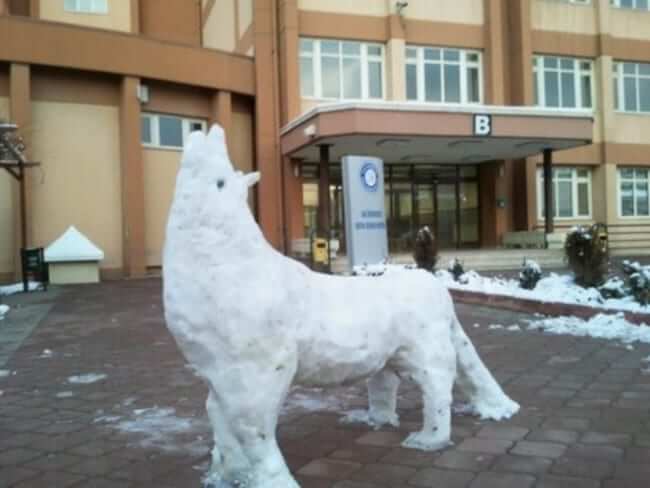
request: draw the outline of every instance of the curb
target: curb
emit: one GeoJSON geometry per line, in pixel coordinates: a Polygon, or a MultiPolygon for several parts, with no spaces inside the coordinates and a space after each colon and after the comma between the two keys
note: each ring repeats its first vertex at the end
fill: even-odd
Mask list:
{"type": "Polygon", "coordinates": [[[599,314],[612,314],[623,313],[626,320],[636,325],[650,325],[650,313],[640,313],[623,310],[598,308],[585,305],[541,301],[496,294],[489,294],[480,292],[454,289],[450,288],[449,291],[454,301],[466,304],[500,308],[516,312],[535,313],[550,316],[574,316],[584,319],[589,319],[599,314]]]}

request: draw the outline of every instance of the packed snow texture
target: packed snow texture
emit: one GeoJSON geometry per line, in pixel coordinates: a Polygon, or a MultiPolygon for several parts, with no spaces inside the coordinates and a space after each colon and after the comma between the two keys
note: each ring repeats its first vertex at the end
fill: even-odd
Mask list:
{"type": "Polygon", "coordinates": [[[206,406],[215,435],[210,478],[235,485],[247,484],[248,488],[298,488],[274,440],[279,411],[293,382],[307,386],[333,386],[368,377],[369,415],[375,424],[391,423],[395,417],[398,374],[414,378],[424,392],[424,421],[422,431],[409,435],[404,446],[423,449],[438,449],[450,442],[452,385],[456,381],[482,416],[496,419],[509,418],[520,407],[506,395],[483,364],[456,317],[453,303],[445,286],[428,272],[411,270],[393,273],[390,277],[344,277],[319,274],[277,252],[263,236],[247,204],[248,189],[259,180],[259,172],[245,175],[233,169],[226,150],[223,130],[215,125],[207,136],[199,131],[191,134],[183,153],[167,228],[163,263],[164,299],[167,324],[183,353],[208,383],[210,391],[206,406]]]}
{"type": "Polygon", "coordinates": [[[90,373],[86,374],[71,376],[67,379],[68,383],[75,384],[91,384],[96,382],[101,381],[107,378],[106,374],[90,373]]]}
{"type": "Polygon", "coordinates": [[[8,305],[4,304],[0,304],[0,320],[3,320],[6,314],[9,312],[10,308],[8,305]]]}
{"type": "Polygon", "coordinates": [[[598,314],[587,321],[576,317],[556,317],[539,319],[528,321],[528,329],[536,329],[555,334],[560,334],[576,336],[618,340],[626,344],[637,342],[644,343],[650,343],[650,327],[643,325],[638,325],[628,322],[621,313],[612,315],[598,314]]]}
{"type": "MultiPolygon", "coordinates": [[[[0,286],[0,295],[10,295],[23,292],[23,282],[9,285],[0,286]]],[[[41,287],[41,283],[29,281],[28,284],[28,289],[31,291],[37,290],[41,287]]]]}
{"type": "Polygon", "coordinates": [[[641,312],[650,312],[650,307],[645,307],[636,302],[633,297],[629,296],[622,298],[603,299],[597,288],[584,288],[575,284],[570,274],[562,275],[552,273],[547,277],[541,279],[533,290],[525,290],[520,287],[518,280],[493,277],[484,277],[473,271],[469,271],[462,275],[458,282],[454,281],[452,275],[446,270],[436,271],[436,276],[444,282],[448,288],[480,292],[492,295],[500,295],[537,300],[544,302],[553,302],[586,305],[605,309],[634,311],[641,312]]]}

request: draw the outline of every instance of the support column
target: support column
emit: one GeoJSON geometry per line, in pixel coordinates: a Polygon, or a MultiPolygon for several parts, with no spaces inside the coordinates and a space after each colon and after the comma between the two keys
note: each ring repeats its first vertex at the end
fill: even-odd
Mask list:
{"type": "Polygon", "coordinates": [[[212,98],[211,123],[218,123],[224,130],[227,143],[230,144],[232,135],[232,96],[230,91],[219,90],[213,94],[212,98]]]}
{"type": "Polygon", "coordinates": [[[144,187],[144,173],[141,142],[140,104],[137,98],[137,90],[140,80],[133,77],[125,76],[121,83],[120,106],[120,146],[121,168],[122,215],[123,229],[123,273],[129,277],[140,277],[146,275],[145,230],[144,187]]]}
{"type": "MultiPolygon", "coordinates": [[[[9,76],[10,121],[18,126],[18,135],[22,137],[26,145],[25,158],[30,161],[33,157],[31,94],[31,71],[29,65],[14,63],[10,65],[9,76]]],[[[29,247],[34,245],[33,234],[33,188],[31,172],[23,172],[23,176],[18,184],[13,185],[12,197],[14,212],[14,269],[17,277],[21,272],[21,260],[20,251],[21,247],[29,247]]]]}
{"type": "Polygon", "coordinates": [[[9,9],[8,0],[0,0],[0,16],[3,15],[9,15],[9,9]]]}
{"type": "Polygon", "coordinates": [[[554,229],[553,214],[554,216],[553,193],[552,166],[552,150],[547,148],[543,152],[543,162],[544,184],[545,219],[545,233],[549,234],[553,233],[554,229]]]}
{"type": "Polygon", "coordinates": [[[285,249],[284,206],[282,191],[284,169],[279,147],[280,114],[278,80],[278,45],[276,33],[276,0],[254,0],[254,28],[256,99],[256,166],[262,177],[257,189],[258,201],[258,217],[260,225],[266,237],[273,246],[279,249],[285,249]]]}
{"type": "Polygon", "coordinates": [[[140,0],[130,0],[130,14],[131,34],[140,34],[140,0]]]}
{"type": "Polygon", "coordinates": [[[318,209],[318,231],[321,236],[329,237],[330,227],[330,199],[329,188],[330,182],[329,171],[330,149],[329,145],[324,144],[319,146],[319,152],[320,158],[319,166],[318,209]]]}

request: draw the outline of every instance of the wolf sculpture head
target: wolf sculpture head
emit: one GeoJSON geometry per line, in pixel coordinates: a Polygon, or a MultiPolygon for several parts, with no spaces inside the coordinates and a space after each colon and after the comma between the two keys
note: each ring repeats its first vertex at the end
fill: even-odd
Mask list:
{"type": "Polygon", "coordinates": [[[230,219],[235,219],[244,212],[249,213],[247,206],[248,189],[260,180],[260,172],[254,172],[246,174],[234,169],[230,160],[226,145],[224,132],[221,126],[214,124],[207,135],[200,131],[192,132],[185,146],[181,160],[181,166],[177,180],[175,200],[172,211],[182,209],[188,218],[200,223],[218,227],[230,219]]]}

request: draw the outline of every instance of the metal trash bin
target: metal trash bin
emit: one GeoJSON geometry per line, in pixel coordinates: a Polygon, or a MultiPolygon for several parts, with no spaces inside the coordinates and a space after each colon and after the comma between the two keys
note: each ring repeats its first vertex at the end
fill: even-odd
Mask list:
{"type": "Polygon", "coordinates": [[[312,260],[314,264],[324,265],[329,264],[329,245],[326,239],[322,238],[314,238],[312,241],[312,260]]]}
{"type": "Polygon", "coordinates": [[[23,292],[29,292],[29,281],[31,280],[41,283],[42,289],[46,291],[48,280],[49,282],[47,265],[44,260],[44,249],[41,247],[37,248],[21,248],[21,260],[23,283],[23,292]]]}

